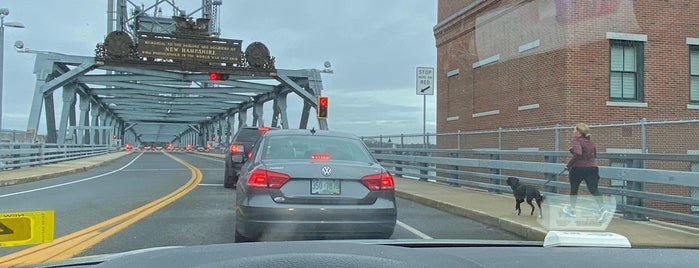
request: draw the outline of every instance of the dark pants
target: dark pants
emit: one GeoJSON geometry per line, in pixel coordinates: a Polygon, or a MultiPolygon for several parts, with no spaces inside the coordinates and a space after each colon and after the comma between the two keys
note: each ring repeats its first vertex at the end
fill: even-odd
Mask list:
{"type": "Polygon", "coordinates": [[[598,167],[571,167],[569,173],[570,185],[571,204],[574,208],[576,204],[579,187],[582,181],[586,181],[585,182],[589,191],[595,198],[597,202],[601,207],[602,203],[601,197],[598,191],[598,183],[600,178],[599,173],[598,167]]]}

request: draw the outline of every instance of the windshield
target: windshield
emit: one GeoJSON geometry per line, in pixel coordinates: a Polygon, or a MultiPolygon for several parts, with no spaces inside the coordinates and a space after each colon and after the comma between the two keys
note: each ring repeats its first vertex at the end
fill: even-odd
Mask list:
{"type": "Polygon", "coordinates": [[[551,231],[619,234],[633,247],[699,247],[699,233],[699,21],[697,1],[616,0],[598,1],[560,0],[505,1],[491,0],[430,0],[274,1],[264,0],[174,1],[10,0],[0,2],[0,194],[0,267],[157,247],[285,240],[416,240],[431,242],[445,239],[543,245],[551,231]]]}
{"type": "Polygon", "coordinates": [[[276,160],[291,159],[331,160],[341,160],[363,162],[374,162],[369,151],[367,151],[365,145],[359,140],[344,138],[317,136],[274,136],[268,138],[264,144],[265,148],[263,152],[262,159],[276,160]]]}

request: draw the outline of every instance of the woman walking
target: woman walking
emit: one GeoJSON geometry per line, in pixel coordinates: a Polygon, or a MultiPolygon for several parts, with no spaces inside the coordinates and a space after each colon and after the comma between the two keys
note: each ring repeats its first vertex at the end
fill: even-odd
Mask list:
{"type": "Polygon", "coordinates": [[[578,123],[575,128],[574,133],[574,138],[570,150],[572,157],[566,166],[566,169],[569,170],[570,190],[570,205],[563,208],[564,213],[571,217],[576,217],[575,209],[577,201],[578,190],[581,183],[584,180],[589,191],[595,198],[600,208],[599,212],[600,216],[598,221],[602,221],[608,212],[604,207],[602,197],[598,192],[599,174],[599,170],[596,164],[596,147],[590,138],[591,136],[590,129],[585,123],[578,123]]]}

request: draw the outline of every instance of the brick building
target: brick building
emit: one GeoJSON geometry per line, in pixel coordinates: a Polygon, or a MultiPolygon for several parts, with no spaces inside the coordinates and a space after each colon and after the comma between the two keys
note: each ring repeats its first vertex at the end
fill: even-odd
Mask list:
{"type": "MultiPolygon", "coordinates": [[[[438,57],[437,70],[437,133],[482,130],[549,127],[556,125],[572,126],[579,122],[601,126],[593,129],[593,139],[601,152],[641,152],[640,125],[609,125],[636,122],[644,118],[652,122],[692,120],[699,118],[699,15],[699,1],[686,0],[463,0],[438,0],[438,22],[434,29],[438,57]]],[[[645,145],[649,153],[691,154],[699,152],[699,122],[688,122],[652,125],[647,128],[648,141],[645,145]]],[[[496,144],[493,134],[475,135],[460,143],[460,148],[491,148],[514,149],[526,147],[547,150],[569,147],[571,129],[566,127],[558,144],[554,143],[553,131],[548,130],[506,133],[506,137],[496,144]]],[[[646,190],[678,193],[688,196],[699,196],[699,190],[679,187],[648,185],[646,190]]],[[[650,162],[646,166],[699,171],[699,164],[650,162]]],[[[455,139],[442,138],[437,142],[440,148],[455,148],[455,139]]],[[[674,210],[686,212],[691,208],[686,205],[672,205],[674,210]]],[[[691,212],[699,213],[699,207],[692,207],[691,212]]],[[[600,165],[614,164],[602,161],[600,165]]]]}

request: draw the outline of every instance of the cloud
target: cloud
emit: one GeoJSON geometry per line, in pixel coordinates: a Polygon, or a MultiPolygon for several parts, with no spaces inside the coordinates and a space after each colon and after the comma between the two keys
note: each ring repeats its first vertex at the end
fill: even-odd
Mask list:
{"type": "MultiPolygon", "coordinates": [[[[314,0],[287,1],[269,0],[250,1],[224,1],[220,8],[222,37],[243,40],[243,47],[257,40],[265,43],[276,58],[277,67],[285,69],[322,69],[325,61],[331,61],[335,74],[323,74],[324,94],[331,98],[329,125],[331,129],[350,131],[360,135],[376,135],[386,133],[422,133],[422,97],[415,95],[415,68],[419,66],[436,66],[436,51],[432,28],[436,23],[436,1],[412,0],[375,1],[371,0],[336,1],[314,0]]],[[[21,39],[29,49],[50,51],[72,55],[93,55],[96,43],[102,42],[107,33],[106,1],[80,0],[53,1],[33,0],[2,1],[12,11],[5,21],[22,21],[28,28],[7,30],[6,35],[3,122],[3,129],[25,129],[36,82],[33,72],[34,55],[14,53],[11,44],[21,39]]],[[[299,98],[290,95],[288,111],[291,127],[298,127],[302,103],[299,98]]],[[[428,126],[434,131],[435,97],[427,96],[428,126]]],[[[196,10],[201,1],[177,1],[178,5],[189,12],[196,10]]],[[[271,102],[265,105],[265,122],[271,122],[271,102]]],[[[62,104],[60,93],[54,93],[57,114],[62,104]]],[[[163,12],[169,16],[171,8],[163,5],[163,12]]],[[[313,116],[308,127],[318,126],[313,116]]],[[[39,132],[45,132],[45,126],[42,122],[39,132]]],[[[253,116],[247,116],[250,124],[253,116]]]]}

